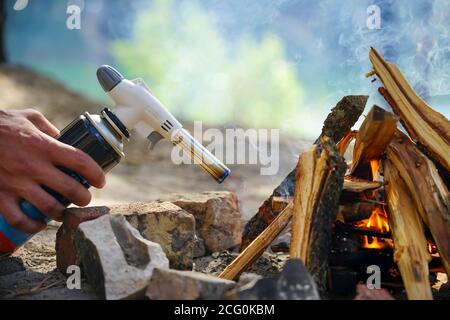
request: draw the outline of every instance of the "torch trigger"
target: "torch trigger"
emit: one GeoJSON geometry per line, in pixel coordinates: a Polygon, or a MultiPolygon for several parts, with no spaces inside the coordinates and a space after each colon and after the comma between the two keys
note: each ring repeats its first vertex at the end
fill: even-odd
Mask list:
{"type": "Polygon", "coordinates": [[[164,138],[159,132],[155,131],[154,131],[150,133],[147,138],[150,142],[148,149],[151,150],[153,150],[154,146],[161,140],[164,138]]]}

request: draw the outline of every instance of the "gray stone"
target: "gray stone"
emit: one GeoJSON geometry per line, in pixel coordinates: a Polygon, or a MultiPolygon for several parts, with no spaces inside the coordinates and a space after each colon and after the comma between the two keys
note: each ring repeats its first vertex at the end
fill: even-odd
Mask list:
{"type": "Polygon", "coordinates": [[[120,299],[135,299],[144,297],[146,286],[152,275],[154,268],[169,268],[169,262],[160,245],[145,239],[127,222],[123,216],[104,215],[96,219],[81,223],[74,237],[74,244],[83,269],[83,274],[99,297],[113,300],[120,299]]]}
{"type": "Polygon", "coordinates": [[[169,201],[182,208],[188,212],[194,215],[196,222],[196,228],[200,236],[205,242],[206,249],[210,252],[222,251],[240,245],[244,221],[238,207],[238,203],[236,195],[230,192],[213,192],[179,194],[173,194],[163,198],[160,200],[169,201]]]}
{"type": "Polygon", "coordinates": [[[237,290],[232,290],[226,294],[226,299],[253,300],[320,300],[320,298],[316,285],[314,281],[301,260],[297,259],[292,259],[286,262],[284,269],[278,276],[269,278],[255,279],[237,288],[237,290]]]}
{"type": "MultiPolygon", "coordinates": [[[[148,240],[160,244],[169,259],[171,268],[186,270],[192,270],[195,239],[195,219],[192,215],[179,207],[169,202],[155,202],[145,203],[135,203],[107,206],[80,208],[71,208],[66,210],[63,216],[64,223],[58,231],[56,242],[57,262],[58,267],[63,273],[69,265],[78,264],[78,260],[73,243],[73,238],[79,224],[83,222],[95,219],[106,214],[123,215],[133,227],[137,228],[141,235],[148,240]]],[[[197,243],[196,253],[202,256],[202,243],[197,243]]]]}
{"type": "Polygon", "coordinates": [[[197,258],[202,257],[206,255],[206,250],[204,240],[197,235],[196,235],[194,239],[193,256],[193,258],[197,258]]]}
{"type": "Polygon", "coordinates": [[[2,276],[10,274],[17,272],[24,271],[25,269],[22,260],[16,257],[0,257],[0,276],[2,276]]]}
{"type": "Polygon", "coordinates": [[[155,269],[147,288],[146,295],[149,299],[156,300],[213,300],[222,299],[225,292],[231,289],[235,286],[235,282],[214,277],[206,274],[190,271],[181,271],[165,269],[155,269]]]}
{"type": "MultiPolygon", "coordinates": [[[[209,256],[201,257],[195,259],[195,271],[201,272],[217,276],[224,271],[224,270],[240,253],[234,252],[226,251],[220,252],[216,252],[209,256]]],[[[248,272],[252,272],[265,277],[277,275],[282,271],[286,262],[289,258],[288,254],[279,253],[275,254],[265,251],[253,264],[248,270],[248,272]]]]}
{"type": "Polygon", "coordinates": [[[124,215],[128,222],[140,232],[143,237],[149,240],[160,244],[169,259],[171,268],[183,270],[192,270],[193,262],[193,255],[196,224],[193,215],[170,202],[155,202],[145,203],[137,203],[122,205],[118,205],[111,207],[111,213],[124,215]]]}

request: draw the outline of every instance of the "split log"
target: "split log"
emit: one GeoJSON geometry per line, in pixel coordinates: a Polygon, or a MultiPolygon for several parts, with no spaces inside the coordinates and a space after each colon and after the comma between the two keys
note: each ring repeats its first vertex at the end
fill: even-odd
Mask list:
{"type": "Polygon", "coordinates": [[[422,222],[418,211],[414,204],[412,195],[409,193],[408,188],[394,164],[389,159],[383,160],[383,168],[386,181],[386,194],[388,202],[389,211],[388,216],[394,244],[394,260],[398,265],[409,300],[425,299],[430,300],[433,298],[429,279],[429,273],[428,262],[432,259],[427,250],[427,241],[425,237],[422,222]]]}
{"type": "Polygon", "coordinates": [[[398,131],[394,139],[389,146],[387,150],[387,157],[399,172],[406,184],[413,198],[415,206],[418,210],[423,220],[428,227],[434,239],[444,266],[448,275],[450,275],[450,194],[447,188],[438,174],[435,166],[414,144],[406,135],[398,131]]]}
{"type": "Polygon", "coordinates": [[[366,219],[368,219],[371,215],[380,205],[376,204],[359,202],[353,202],[355,203],[350,203],[340,206],[339,209],[344,221],[348,223],[355,222],[366,219]]]}
{"type": "Polygon", "coordinates": [[[219,278],[231,280],[237,280],[242,273],[246,270],[263,254],[266,249],[278,236],[286,227],[291,219],[293,205],[291,201],[278,216],[273,220],[271,224],[250,243],[241,253],[238,257],[229,264],[219,276],[219,278]]]}
{"type": "Polygon", "coordinates": [[[277,197],[272,197],[272,211],[277,213],[277,214],[284,210],[288,204],[292,202],[293,197],[279,197],[275,196],[277,197]]]}
{"type": "Polygon", "coordinates": [[[385,151],[386,147],[392,139],[396,130],[398,118],[391,113],[378,106],[374,105],[363,122],[356,136],[353,152],[351,176],[374,180],[374,174],[371,167],[370,161],[375,160],[377,162],[385,151]]]}
{"type": "Polygon", "coordinates": [[[352,130],[354,131],[350,131],[337,145],[337,148],[340,155],[343,156],[344,156],[350,144],[356,137],[358,132],[356,130],[352,130]]]}
{"type": "Polygon", "coordinates": [[[359,193],[363,192],[380,188],[382,185],[382,183],[378,181],[371,181],[363,179],[359,179],[351,176],[345,176],[344,181],[343,190],[347,192],[359,193]]]}
{"type": "Polygon", "coordinates": [[[442,175],[444,176],[448,186],[450,173],[450,122],[445,116],[433,109],[422,100],[415,92],[409,84],[396,65],[385,61],[377,51],[372,48],[369,56],[373,66],[373,69],[382,82],[384,86],[380,91],[391,106],[393,110],[400,118],[401,122],[409,134],[418,144],[422,151],[433,159],[438,165],[442,175]]]}
{"type": "Polygon", "coordinates": [[[344,159],[339,154],[335,144],[329,137],[321,137],[320,146],[316,146],[301,155],[296,170],[296,184],[291,232],[290,257],[302,259],[316,281],[320,290],[325,290],[327,282],[328,259],[331,248],[333,224],[336,220],[339,204],[339,199],[343,185],[346,166],[344,159]]]}
{"type": "MultiPolygon", "coordinates": [[[[350,131],[353,126],[357,121],[364,110],[368,96],[346,96],[338,102],[326,119],[323,126],[321,135],[314,143],[318,144],[321,136],[329,136],[336,143],[343,139],[350,131]]],[[[275,218],[279,214],[272,211],[272,198],[275,196],[282,196],[284,197],[293,196],[295,187],[295,167],[289,174],[273,192],[271,196],[264,202],[257,212],[249,221],[245,226],[242,238],[241,251],[245,249],[275,218]]]]}

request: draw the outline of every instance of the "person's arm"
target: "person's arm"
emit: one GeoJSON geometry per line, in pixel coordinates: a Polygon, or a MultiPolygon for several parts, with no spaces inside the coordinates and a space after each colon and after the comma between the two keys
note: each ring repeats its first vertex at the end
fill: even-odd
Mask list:
{"type": "Polygon", "coordinates": [[[64,208],[58,201],[41,187],[46,186],[64,196],[73,203],[80,206],[85,206],[91,201],[91,194],[84,186],[57,168],[58,166],[67,168],[78,173],[86,179],[92,186],[100,188],[105,185],[105,176],[103,171],[93,159],[82,151],[73,147],[62,143],[55,139],[59,132],[40,112],[32,109],[24,110],[0,110],[0,212],[10,225],[20,230],[30,233],[38,232],[45,227],[45,223],[29,219],[20,209],[18,203],[21,198],[28,201],[49,218],[60,221],[62,212],[64,208]]]}

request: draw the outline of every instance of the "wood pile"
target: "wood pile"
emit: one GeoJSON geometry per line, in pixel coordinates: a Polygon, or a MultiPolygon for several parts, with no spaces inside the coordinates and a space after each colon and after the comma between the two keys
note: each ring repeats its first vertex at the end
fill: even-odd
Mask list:
{"type": "Polygon", "coordinates": [[[409,299],[432,299],[429,264],[430,260],[440,260],[441,266],[440,271],[450,275],[450,197],[449,193],[450,171],[450,123],[447,118],[427,105],[414,91],[400,71],[395,65],[384,60],[373,47],[369,54],[373,67],[366,77],[376,76],[383,84],[378,90],[392,108],[393,113],[376,105],[371,108],[358,130],[351,130],[365,108],[368,96],[348,96],[343,98],[332,111],[325,122],[321,135],[310,149],[300,154],[297,166],[276,189],[247,224],[244,232],[240,255],[230,264],[219,277],[235,281],[270,245],[287,226],[291,224],[290,256],[302,260],[315,280],[321,292],[327,291],[329,266],[332,234],[336,224],[346,225],[360,235],[362,249],[369,250],[391,249],[409,299]],[[349,153],[353,142],[352,159],[344,160],[343,156],[349,153]]]}

